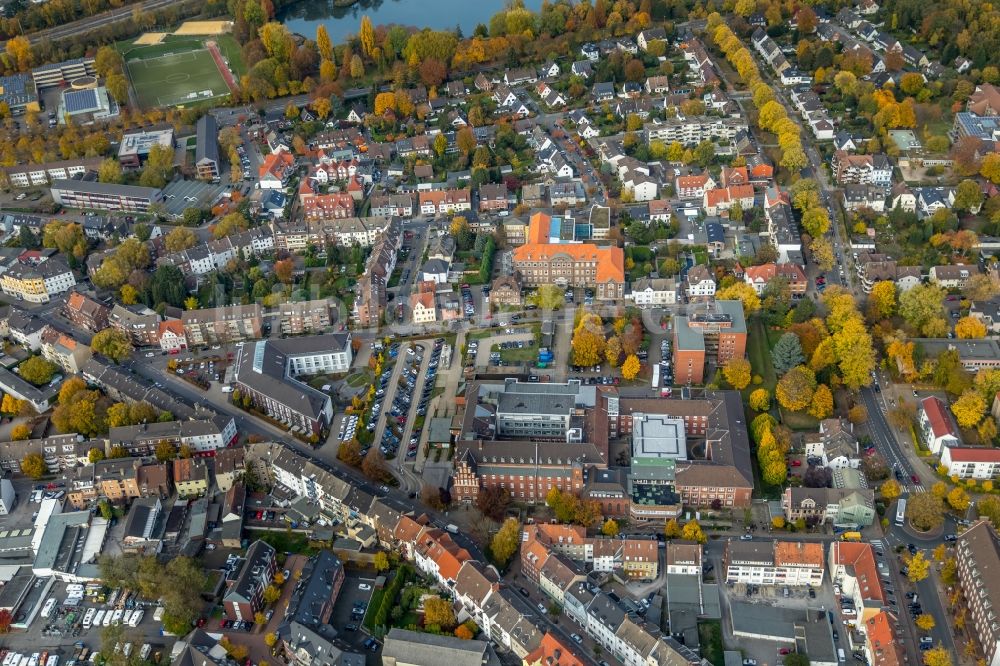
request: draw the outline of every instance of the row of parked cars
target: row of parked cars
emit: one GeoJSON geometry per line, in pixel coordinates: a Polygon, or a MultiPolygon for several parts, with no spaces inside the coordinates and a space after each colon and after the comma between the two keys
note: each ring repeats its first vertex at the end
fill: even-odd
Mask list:
{"type": "Polygon", "coordinates": [[[353,439],[355,435],[358,422],[358,415],[352,414],[342,420],[340,430],[338,434],[340,440],[345,442],[353,439]]]}
{"type": "Polygon", "coordinates": [[[465,314],[468,319],[472,319],[475,314],[475,308],[470,287],[466,282],[461,285],[461,290],[465,314]]]}

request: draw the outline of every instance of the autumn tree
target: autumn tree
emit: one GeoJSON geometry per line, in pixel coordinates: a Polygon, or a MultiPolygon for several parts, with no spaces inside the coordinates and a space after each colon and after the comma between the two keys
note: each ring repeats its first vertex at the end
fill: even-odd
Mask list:
{"type": "Polygon", "coordinates": [[[804,366],[797,366],[783,376],[776,387],[776,398],[781,406],[792,411],[801,411],[810,405],[817,385],[814,372],[804,366]]]}
{"type": "Polygon", "coordinates": [[[514,516],[506,519],[500,528],[493,537],[490,544],[490,550],[495,560],[502,568],[506,566],[517,551],[520,544],[521,528],[519,521],[514,516]]]}
{"type": "Polygon", "coordinates": [[[738,300],[742,302],[745,315],[750,315],[758,311],[761,306],[760,298],[752,286],[744,282],[737,282],[732,285],[716,291],[716,300],[738,300]]]}
{"type": "Polygon", "coordinates": [[[986,401],[981,394],[973,389],[968,389],[951,405],[951,409],[960,427],[965,428],[971,428],[977,425],[982,419],[986,411],[987,407],[986,401]]]}
{"type": "Polygon", "coordinates": [[[913,330],[924,335],[930,328],[932,322],[944,320],[943,304],[946,294],[945,288],[933,283],[929,283],[915,286],[903,292],[899,295],[898,313],[913,330]]]}
{"type": "Polygon", "coordinates": [[[373,565],[377,572],[383,572],[389,569],[390,565],[388,555],[383,551],[377,551],[373,557],[373,565]]]}
{"type": "Polygon", "coordinates": [[[116,362],[120,362],[129,357],[133,350],[130,338],[127,334],[120,330],[115,328],[106,328],[95,334],[91,343],[93,350],[111,359],[116,362]]]}
{"type": "Polygon", "coordinates": [[[239,212],[234,212],[226,215],[212,228],[212,234],[215,239],[220,239],[232,234],[247,230],[249,227],[249,223],[245,217],[239,212]]]}
{"type": "Polygon", "coordinates": [[[634,354],[630,354],[620,368],[624,379],[630,381],[635,379],[641,369],[641,365],[638,357],[634,354]]]}
{"type": "Polygon", "coordinates": [[[868,313],[871,320],[875,321],[892,317],[896,308],[896,287],[893,281],[886,280],[877,282],[872,286],[872,290],[868,296],[868,313]]]}
{"type": "Polygon", "coordinates": [[[386,465],[384,457],[379,449],[373,445],[365,456],[361,466],[362,472],[370,479],[374,481],[385,483],[393,478],[386,465]]]}
{"type": "Polygon", "coordinates": [[[612,518],[608,518],[603,524],[601,530],[602,534],[609,537],[614,537],[618,535],[620,528],[618,522],[612,518]]]}
{"type": "Polygon", "coordinates": [[[456,625],[456,620],[451,602],[438,596],[432,596],[424,599],[424,626],[434,626],[444,629],[450,629],[456,625]]]}
{"type": "Polygon", "coordinates": [[[955,487],[948,492],[947,499],[948,505],[956,511],[963,512],[967,510],[970,505],[970,499],[968,494],[962,487],[955,487]]]}
{"type": "Polygon", "coordinates": [[[750,363],[746,359],[740,358],[735,358],[726,362],[723,367],[723,374],[727,382],[734,388],[738,390],[742,390],[750,384],[752,371],[750,363]]]}
{"type": "Polygon", "coordinates": [[[923,662],[924,666],[952,666],[953,662],[950,652],[940,644],[923,652],[923,662]]]}
{"type": "Polygon", "coordinates": [[[666,522],[664,528],[664,534],[666,539],[672,539],[679,538],[681,534],[681,529],[676,519],[672,518],[666,522]]]}
{"type": "Polygon", "coordinates": [[[481,489],[477,495],[476,503],[477,507],[484,515],[493,520],[498,522],[502,520],[509,506],[511,499],[509,491],[505,488],[493,485],[489,485],[481,489]]]}
{"type": "Polygon", "coordinates": [[[14,426],[11,430],[10,436],[12,441],[20,441],[28,439],[31,434],[31,428],[26,424],[22,423],[14,426]]]}
{"type": "Polygon", "coordinates": [[[885,480],[880,487],[880,492],[883,498],[887,502],[892,502],[899,498],[902,493],[902,488],[898,481],[893,479],[885,480]]]}
{"type": "Polygon", "coordinates": [[[37,386],[48,383],[52,378],[59,367],[41,356],[33,356],[28,359],[17,366],[18,373],[20,374],[21,378],[37,386]]]}
{"type": "Polygon", "coordinates": [[[908,571],[907,577],[913,583],[918,583],[928,577],[930,569],[930,561],[926,559],[922,551],[918,551],[907,561],[908,571]]]}
{"type": "Polygon", "coordinates": [[[945,507],[942,499],[931,492],[923,492],[911,495],[907,502],[906,512],[907,516],[914,526],[923,531],[935,529],[943,523],[945,507]]]}
{"type": "Polygon", "coordinates": [[[21,469],[22,473],[35,480],[39,479],[46,474],[48,470],[44,459],[40,453],[28,453],[21,461],[21,469]]]}
{"type": "Polygon", "coordinates": [[[109,158],[102,160],[98,170],[98,181],[102,183],[116,184],[120,184],[124,182],[124,175],[122,171],[121,166],[118,160],[113,158],[109,158]]]}
{"type": "Polygon", "coordinates": [[[604,356],[606,342],[603,329],[603,323],[599,315],[591,313],[585,313],[576,327],[571,342],[573,353],[573,364],[586,367],[598,365],[604,356]]]}
{"type": "Polygon", "coordinates": [[[833,396],[828,386],[824,384],[818,385],[810,403],[809,412],[814,418],[822,420],[830,416],[833,411],[833,396]]]}
{"type": "Polygon", "coordinates": [[[954,328],[955,336],[960,339],[978,339],[985,338],[987,331],[985,326],[979,318],[970,315],[961,318],[956,322],[954,328]]]}
{"type": "Polygon", "coordinates": [[[164,244],[167,250],[171,252],[178,252],[194,246],[198,241],[196,234],[192,230],[185,227],[174,227],[164,238],[164,244]]]}
{"type": "Polygon", "coordinates": [[[374,27],[369,16],[365,15],[362,18],[358,37],[361,45],[364,56],[371,59],[375,50],[376,43],[374,27]]]}
{"type": "Polygon", "coordinates": [[[767,412],[770,408],[770,392],[764,388],[759,388],[752,392],[749,397],[749,404],[752,409],[758,412],[767,412]]]}
{"type": "Polygon", "coordinates": [[[697,520],[691,520],[684,525],[681,531],[681,538],[685,540],[692,541],[701,544],[707,543],[707,537],[701,527],[697,520]]]}

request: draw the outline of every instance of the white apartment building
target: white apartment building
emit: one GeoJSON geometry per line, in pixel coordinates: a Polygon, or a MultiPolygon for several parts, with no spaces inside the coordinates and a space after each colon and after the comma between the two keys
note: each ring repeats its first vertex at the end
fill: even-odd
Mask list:
{"type": "Polygon", "coordinates": [[[726,582],[774,586],[817,586],[822,584],[824,573],[824,556],[823,545],[819,543],[787,542],[764,540],[743,541],[732,539],[727,543],[724,559],[726,570],[726,582]]]}

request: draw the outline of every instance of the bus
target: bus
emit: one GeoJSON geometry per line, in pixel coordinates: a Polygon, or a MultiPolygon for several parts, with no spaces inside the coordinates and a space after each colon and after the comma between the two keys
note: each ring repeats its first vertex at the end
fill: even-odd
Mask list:
{"type": "Polygon", "coordinates": [[[651,384],[651,386],[654,390],[659,388],[660,378],[659,365],[653,365],[653,374],[651,384]]]}
{"type": "Polygon", "coordinates": [[[903,526],[905,517],[906,505],[906,497],[904,496],[899,498],[897,504],[895,521],[895,525],[899,526],[903,526]]]}

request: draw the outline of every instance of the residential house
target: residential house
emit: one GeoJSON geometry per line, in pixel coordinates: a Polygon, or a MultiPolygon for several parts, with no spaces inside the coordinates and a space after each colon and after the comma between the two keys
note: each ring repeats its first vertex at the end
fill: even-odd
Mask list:
{"type": "Polygon", "coordinates": [[[226,591],[223,597],[223,605],[227,617],[232,620],[253,622],[256,613],[264,608],[264,592],[272,582],[277,571],[277,553],[273,547],[264,541],[256,540],[248,549],[239,574],[226,591]]]}
{"type": "Polygon", "coordinates": [[[714,279],[708,268],[702,265],[697,265],[688,270],[686,280],[686,293],[689,299],[696,300],[706,300],[714,297],[716,289],[716,284],[714,279]]]}
{"type": "Polygon", "coordinates": [[[94,333],[109,326],[109,316],[111,311],[109,307],[79,292],[73,292],[69,293],[62,311],[63,315],[76,326],[94,333]]]}
{"type": "Polygon", "coordinates": [[[789,263],[769,263],[761,265],[746,267],[744,273],[744,281],[753,287],[757,295],[762,295],[772,281],[777,278],[783,279],[787,282],[792,298],[800,298],[805,295],[808,285],[808,280],[800,265],[789,263]]]}
{"type": "Polygon", "coordinates": [[[973,264],[959,265],[952,265],[932,266],[929,271],[929,277],[930,281],[948,289],[962,289],[966,283],[972,276],[981,274],[978,266],[973,264]]]}
{"type": "Polygon", "coordinates": [[[204,458],[189,458],[187,459],[174,459],[173,464],[173,482],[179,496],[184,497],[194,497],[206,495],[209,487],[209,471],[204,458]]]}
{"type": "Polygon", "coordinates": [[[918,422],[923,440],[933,454],[940,455],[944,447],[958,446],[962,444],[959,432],[948,413],[945,403],[939,398],[935,396],[929,396],[920,400],[918,412],[918,422]]]}
{"type": "Polygon", "coordinates": [[[723,560],[726,584],[738,583],[771,586],[808,586],[817,587],[822,584],[825,570],[824,545],[820,543],[762,540],[745,541],[730,539],[726,544],[723,560]]]}
{"type": "Polygon", "coordinates": [[[661,307],[675,304],[677,300],[677,292],[676,281],[672,278],[641,278],[632,284],[631,297],[636,306],[643,308],[654,307],[661,307]]]}

